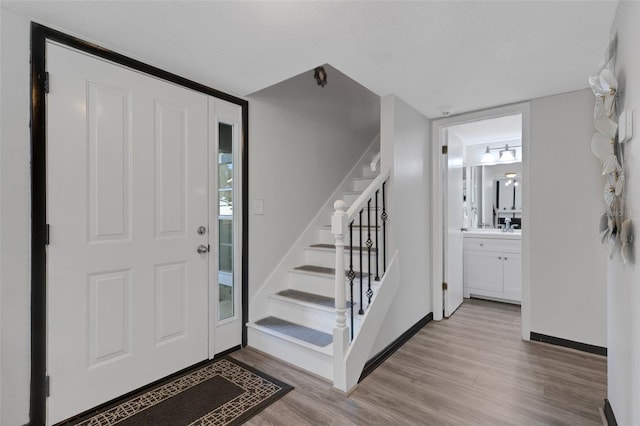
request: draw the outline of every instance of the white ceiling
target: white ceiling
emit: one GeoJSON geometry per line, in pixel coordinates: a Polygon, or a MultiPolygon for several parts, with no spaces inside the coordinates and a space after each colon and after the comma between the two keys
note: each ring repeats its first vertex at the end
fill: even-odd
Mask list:
{"type": "Polygon", "coordinates": [[[464,146],[476,145],[480,144],[485,145],[496,146],[502,143],[521,140],[522,126],[522,116],[518,114],[497,118],[489,119],[456,125],[448,128],[449,132],[455,135],[462,140],[464,146]]]}
{"type": "Polygon", "coordinates": [[[596,72],[602,61],[618,1],[422,1],[406,2],[384,1],[231,2],[213,1],[3,1],[2,6],[15,12],[221,90],[245,96],[324,63],[330,64],[379,95],[395,94],[429,117],[439,117],[444,110],[459,113],[587,87],[587,76],[596,72]]]}

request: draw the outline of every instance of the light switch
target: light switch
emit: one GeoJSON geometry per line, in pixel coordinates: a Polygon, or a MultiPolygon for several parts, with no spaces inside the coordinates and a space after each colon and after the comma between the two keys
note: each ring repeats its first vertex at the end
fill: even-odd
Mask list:
{"type": "Polygon", "coordinates": [[[260,199],[254,199],[254,214],[257,215],[263,215],[264,213],[264,200],[260,199]]]}
{"type": "Polygon", "coordinates": [[[633,137],[633,111],[625,110],[619,115],[618,130],[619,142],[623,143],[629,140],[633,137]]]}

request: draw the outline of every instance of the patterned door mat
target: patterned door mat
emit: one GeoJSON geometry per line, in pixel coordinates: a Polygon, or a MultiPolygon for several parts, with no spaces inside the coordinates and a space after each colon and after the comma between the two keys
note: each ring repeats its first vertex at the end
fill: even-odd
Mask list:
{"type": "Polygon", "coordinates": [[[168,425],[174,426],[189,425],[240,425],[294,388],[289,385],[275,379],[228,356],[210,362],[156,387],[138,393],[126,399],[74,419],[58,424],[62,425],[105,426],[113,425],[125,426],[168,425]]]}

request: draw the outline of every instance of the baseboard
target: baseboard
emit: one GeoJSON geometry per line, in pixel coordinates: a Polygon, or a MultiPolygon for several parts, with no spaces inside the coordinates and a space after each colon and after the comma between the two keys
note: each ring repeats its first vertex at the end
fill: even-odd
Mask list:
{"type": "Polygon", "coordinates": [[[370,374],[414,335],[428,323],[433,320],[433,313],[429,313],[417,322],[401,335],[368,361],[366,362],[358,382],[361,382],[364,378],[370,374]]]}
{"type": "Polygon", "coordinates": [[[617,426],[618,424],[615,417],[613,410],[608,399],[605,398],[604,401],[604,408],[603,408],[605,416],[607,423],[608,426],[617,426]]]}
{"type": "Polygon", "coordinates": [[[569,348],[598,355],[607,356],[607,348],[583,343],[537,333],[531,331],[530,336],[530,340],[535,341],[546,343],[569,348]]]}

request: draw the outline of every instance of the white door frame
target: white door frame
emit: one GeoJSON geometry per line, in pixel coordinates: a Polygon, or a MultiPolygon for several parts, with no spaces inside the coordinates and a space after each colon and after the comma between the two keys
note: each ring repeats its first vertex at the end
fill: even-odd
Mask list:
{"type": "Polygon", "coordinates": [[[444,183],[443,175],[446,171],[445,157],[441,154],[442,145],[445,140],[444,133],[447,128],[456,125],[493,118],[497,118],[520,113],[522,117],[522,151],[523,181],[528,184],[523,185],[522,244],[522,289],[521,334],[523,340],[530,340],[530,264],[529,260],[530,246],[529,238],[530,230],[530,110],[529,101],[515,104],[473,112],[437,119],[432,122],[432,224],[432,305],[433,319],[438,321],[443,319],[443,292],[442,288],[444,259],[443,246],[444,207],[443,203],[444,183]]]}

